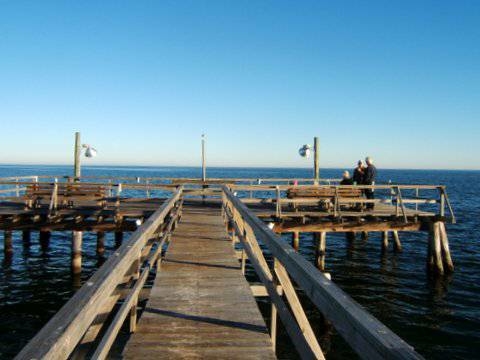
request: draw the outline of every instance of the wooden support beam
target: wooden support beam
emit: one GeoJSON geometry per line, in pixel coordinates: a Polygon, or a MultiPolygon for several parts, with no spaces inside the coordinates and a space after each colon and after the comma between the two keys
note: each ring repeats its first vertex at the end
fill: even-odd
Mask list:
{"type": "Polygon", "coordinates": [[[101,231],[98,231],[97,234],[97,242],[96,251],[97,255],[102,256],[104,255],[105,249],[105,232],[101,231]]]}
{"type": "Polygon", "coordinates": [[[292,221],[283,221],[285,222],[275,224],[274,229],[275,233],[291,232],[358,232],[381,231],[391,231],[395,230],[408,231],[417,231],[422,230],[426,227],[421,221],[405,223],[403,222],[389,220],[360,222],[356,220],[340,222],[334,221],[319,221],[308,223],[304,223],[300,220],[296,220],[292,221]]]}
{"type": "Polygon", "coordinates": [[[454,268],[453,262],[451,256],[449,247],[449,243],[447,234],[445,224],[444,222],[439,222],[438,224],[440,233],[440,237],[442,252],[443,259],[445,270],[449,272],[453,272],[454,268]]]}
{"type": "Polygon", "coordinates": [[[434,272],[439,275],[443,275],[444,271],[442,254],[441,241],[440,222],[434,222],[432,228],[432,234],[433,238],[432,245],[432,250],[434,269],[433,267],[434,272]]]}
{"type": "Polygon", "coordinates": [[[351,244],[355,242],[356,238],[356,232],[346,232],[345,235],[347,241],[351,244]]]}
{"type": "MultiPolygon", "coordinates": [[[[265,286],[263,285],[253,284],[255,285],[250,285],[250,288],[254,297],[268,297],[269,295],[267,290],[265,286]]],[[[281,285],[277,285],[276,287],[279,295],[282,295],[283,291],[282,287],[281,285]]]]}
{"type": "Polygon", "coordinates": [[[11,258],[13,255],[13,240],[12,231],[10,230],[5,230],[4,233],[4,252],[5,258],[11,258]]]}
{"type": "Polygon", "coordinates": [[[368,240],[369,235],[368,231],[362,231],[361,233],[361,237],[364,242],[367,242],[368,240]]]}
{"type": "Polygon", "coordinates": [[[298,251],[300,243],[300,233],[298,232],[293,232],[292,235],[292,247],[297,251],[298,251]]]}
{"type": "Polygon", "coordinates": [[[115,234],[115,248],[117,248],[121,246],[123,241],[123,232],[121,231],[116,231],[115,234]]]}
{"type": "Polygon", "coordinates": [[[23,246],[26,248],[30,247],[31,241],[31,231],[29,230],[23,230],[22,233],[22,238],[23,246]]]}
{"type": "Polygon", "coordinates": [[[388,231],[384,231],[382,234],[382,251],[386,251],[388,248],[389,242],[389,238],[388,240],[389,233],[388,231]]]}
{"type": "Polygon", "coordinates": [[[48,250],[51,236],[51,232],[49,231],[42,231],[42,229],[39,233],[39,240],[42,251],[45,252],[48,250]]]}
{"type": "Polygon", "coordinates": [[[302,330],[302,332],[310,347],[316,359],[325,359],[323,353],[314,333],[293,285],[287,271],[279,261],[275,258],[274,263],[274,269],[275,273],[287,299],[294,316],[302,330]]]}
{"type": "Polygon", "coordinates": [[[72,247],[71,258],[71,266],[72,274],[76,275],[81,274],[82,262],[82,243],[83,233],[79,231],[73,231],[72,236],[72,244],[71,249],[72,247]]]}
{"type": "Polygon", "coordinates": [[[325,269],[325,265],[326,243],[326,232],[318,232],[314,234],[316,247],[315,262],[316,265],[319,270],[324,271],[325,269]]]}
{"type": "Polygon", "coordinates": [[[399,236],[398,231],[394,230],[396,231],[392,231],[392,234],[394,242],[394,248],[395,252],[400,252],[404,249],[402,249],[402,245],[399,236]]]}

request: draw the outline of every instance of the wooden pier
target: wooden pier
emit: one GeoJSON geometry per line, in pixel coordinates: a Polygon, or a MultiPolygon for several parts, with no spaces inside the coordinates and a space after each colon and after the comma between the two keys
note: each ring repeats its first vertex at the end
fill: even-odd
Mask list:
{"type": "Polygon", "coordinates": [[[275,358],[278,320],[280,321],[300,357],[323,359],[324,355],[298,295],[301,291],[362,359],[411,359],[422,358],[411,347],[366,311],[339,288],[325,274],[325,253],[328,232],[344,232],[350,239],[358,234],[366,237],[369,231],[382,233],[379,248],[387,252],[391,233],[395,251],[402,251],[399,231],[425,231],[428,235],[425,243],[428,248],[427,269],[438,276],[453,270],[445,224],[455,219],[444,186],[418,185],[337,186],[334,180],[319,180],[319,185],[294,182],[290,179],[158,179],[66,179],[62,182],[36,178],[0,179],[1,192],[15,195],[6,197],[0,203],[0,229],[4,230],[5,259],[13,258],[12,231],[21,231],[26,244],[32,231],[40,231],[40,240],[48,244],[50,231],[72,231],[72,275],[81,273],[82,231],[97,231],[97,253],[103,253],[105,232],[115,232],[118,248],[18,355],[17,359],[47,358],[51,359],[124,357],[129,358],[275,358]],[[315,238],[318,253],[314,265],[297,253],[301,232],[310,232],[315,238]],[[267,297],[271,305],[271,313],[267,324],[255,303],[255,297],[267,297]],[[249,284],[244,276],[247,265],[252,267],[261,283],[249,284]],[[362,196],[364,188],[373,188],[377,194],[375,200],[367,200],[362,196]],[[276,234],[292,233],[292,247],[276,234]],[[126,326],[131,336],[126,340],[118,334],[126,326]],[[148,278],[154,277],[152,289],[145,288],[148,278]],[[139,307],[139,301],[145,297],[147,305],[139,307]],[[122,239],[125,231],[132,232],[128,238],[122,239]],[[269,251],[267,259],[262,249],[269,251]]]}
{"type": "Polygon", "coordinates": [[[226,232],[220,208],[184,206],[181,224],[172,237],[170,248],[161,264],[161,269],[150,294],[148,302],[134,334],[128,342],[124,355],[128,359],[167,358],[216,358],[230,354],[230,358],[256,358],[269,359],[275,357],[267,328],[253,297],[248,283],[242,274],[240,265],[226,232]]]}

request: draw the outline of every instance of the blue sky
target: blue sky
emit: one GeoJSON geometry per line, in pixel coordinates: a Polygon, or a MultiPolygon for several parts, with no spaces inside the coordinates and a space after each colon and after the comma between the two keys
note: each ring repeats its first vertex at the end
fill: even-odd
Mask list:
{"type": "Polygon", "coordinates": [[[319,135],[321,144],[321,167],[349,167],[359,158],[371,154],[382,168],[451,168],[480,169],[480,1],[103,1],[0,1],[0,118],[1,124],[0,163],[71,164],[74,131],[81,131],[83,140],[95,146],[100,154],[89,164],[200,165],[200,135],[206,132],[208,163],[213,166],[309,166],[311,162],[297,156],[298,147],[319,135]]]}

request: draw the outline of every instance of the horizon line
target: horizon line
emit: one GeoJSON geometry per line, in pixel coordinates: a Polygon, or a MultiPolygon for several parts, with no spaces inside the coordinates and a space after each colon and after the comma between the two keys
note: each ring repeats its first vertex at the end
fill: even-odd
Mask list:
{"type": "MultiPolygon", "coordinates": [[[[201,169],[201,166],[197,165],[158,165],[126,164],[110,164],[106,164],[82,165],[82,168],[109,167],[137,167],[160,168],[172,167],[177,168],[194,168],[201,169]]],[[[309,170],[313,171],[313,167],[278,166],[262,166],[256,165],[234,166],[215,165],[213,166],[207,166],[206,169],[212,168],[236,169],[246,168],[257,169],[288,169],[309,170]]],[[[423,170],[438,171],[480,171],[480,168],[421,168],[399,167],[379,167],[379,169],[390,170],[415,170],[419,171],[423,170]]],[[[57,166],[72,167],[73,169],[73,164],[57,163],[46,164],[42,163],[0,163],[0,166],[38,166],[53,167],[57,166]]],[[[320,169],[335,170],[349,168],[341,166],[336,167],[320,167],[320,169]]]]}

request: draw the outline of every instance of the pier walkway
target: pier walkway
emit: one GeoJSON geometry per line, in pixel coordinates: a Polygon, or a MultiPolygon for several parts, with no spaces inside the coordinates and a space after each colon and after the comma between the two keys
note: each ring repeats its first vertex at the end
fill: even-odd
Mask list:
{"type": "Polygon", "coordinates": [[[260,358],[265,359],[274,358],[271,341],[264,321],[260,313],[249,286],[242,273],[231,242],[227,235],[219,207],[200,207],[184,206],[182,220],[172,237],[166,257],[161,263],[161,267],[150,294],[148,302],[136,329],[125,349],[124,354],[125,359],[174,358],[260,358]]]}
{"type": "Polygon", "coordinates": [[[330,185],[301,186],[224,184],[224,180],[196,183],[193,188],[189,179],[168,184],[137,183],[117,185],[117,195],[112,197],[111,182],[100,184],[70,182],[66,185],[13,182],[13,192],[19,193],[22,186],[31,187],[33,193],[5,199],[0,224],[4,231],[5,259],[13,257],[13,231],[22,231],[22,241],[28,245],[31,231],[38,230],[40,243],[47,240],[51,231],[72,230],[72,279],[78,276],[81,265],[82,231],[97,231],[97,253],[103,254],[105,231],[115,232],[115,250],[102,265],[16,356],[20,360],[40,359],[177,358],[197,359],[206,358],[275,358],[278,329],[290,339],[288,345],[303,359],[326,359],[311,322],[311,310],[320,314],[361,359],[422,359],[414,349],[341,290],[324,272],[327,232],[383,232],[382,252],[388,249],[388,232],[394,232],[395,251],[402,251],[397,231],[429,231],[427,265],[453,271],[445,228],[447,207],[454,218],[443,186],[425,186],[375,185],[375,190],[387,192],[374,201],[375,209],[364,211],[363,206],[373,201],[362,197],[348,198],[345,191],[358,193],[359,188],[330,185]],[[300,231],[312,231],[315,238],[315,265],[297,251],[300,231]],[[334,197],[289,198],[288,193],[306,191],[334,193],[334,197]],[[264,297],[270,314],[261,314],[254,297],[264,297]],[[256,283],[249,284],[244,275],[246,267],[256,275],[256,283]],[[149,198],[149,191],[165,191],[169,197],[149,198]],[[438,192],[435,198],[418,195],[420,189],[438,192]],[[283,232],[292,232],[292,247],[279,234],[283,232]],[[106,190],[106,196],[91,195],[91,187],[106,190]],[[120,196],[128,187],[135,199],[120,196]],[[305,312],[303,299],[308,299],[311,308],[305,312]],[[132,231],[127,240],[122,240],[124,231],[132,231]],[[146,198],[138,198],[140,190],[146,192],[146,198]],[[428,211],[438,204],[439,212],[428,211]]]}

